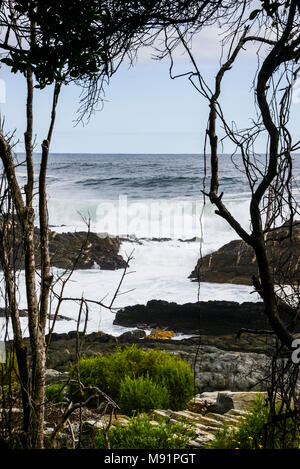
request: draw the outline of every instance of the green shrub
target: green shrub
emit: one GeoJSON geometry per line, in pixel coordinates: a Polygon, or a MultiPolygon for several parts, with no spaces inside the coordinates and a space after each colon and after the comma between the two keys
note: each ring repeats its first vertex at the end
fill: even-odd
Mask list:
{"type": "MultiPolygon", "coordinates": [[[[113,399],[118,401],[120,397],[120,382],[127,376],[134,377],[139,374],[138,369],[139,364],[143,358],[143,351],[134,346],[126,349],[117,348],[115,352],[105,355],[100,355],[90,358],[84,357],[80,359],[79,364],[80,379],[85,386],[96,386],[109,395],[113,399]]],[[[70,368],[71,376],[75,377],[76,376],[73,365],[70,368]]],[[[72,393],[77,387],[76,383],[75,385],[71,385],[70,390],[72,393]]]]}
{"type": "Polygon", "coordinates": [[[63,401],[65,388],[63,384],[54,384],[49,386],[48,386],[45,391],[46,399],[51,402],[58,403],[63,401]]]}
{"type": "Polygon", "coordinates": [[[120,391],[120,399],[119,404],[122,412],[128,415],[132,415],[133,412],[146,412],[152,409],[164,409],[169,407],[170,399],[169,393],[166,387],[156,384],[148,377],[141,376],[137,378],[132,378],[128,376],[121,382],[120,391]]]}
{"type": "MultiPolygon", "coordinates": [[[[166,420],[162,420],[157,424],[150,424],[150,417],[140,415],[131,418],[128,424],[123,427],[118,423],[108,431],[108,437],[111,449],[186,449],[189,440],[195,438],[195,432],[191,427],[187,427],[180,423],[170,423],[166,420]]],[[[104,449],[107,447],[105,437],[101,429],[95,439],[95,449],[104,449]]]]}
{"type": "MultiPolygon", "coordinates": [[[[284,428],[278,425],[276,425],[274,437],[272,443],[266,438],[265,429],[269,421],[270,409],[269,405],[267,405],[264,398],[260,395],[258,395],[254,402],[252,407],[244,420],[243,419],[237,429],[229,429],[227,425],[224,425],[224,428],[216,433],[216,437],[214,441],[210,442],[207,447],[211,449],[279,449],[283,447],[283,435],[285,435],[286,442],[287,442],[286,435],[287,436],[294,426],[291,418],[287,419],[284,428]]],[[[299,434],[297,443],[295,439],[291,439],[290,443],[286,443],[291,446],[289,448],[296,448],[299,444],[299,434]]]]}
{"type": "Polygon", "coordinates": [[[191,400],[195,393],[194,374],[190,364],[186,361],[181,360],[178,356],[172,355],[164,351],[152,350],[148,355],[146,362],[149,370],[149,375],[153,381],[163,385],[168,389],[171,397],[170,408],[173,410],[181,410],[186,408],[188,402],[191,400]]]}
{"type": "MultiPolygon", "coordinates": [[[[90,358],[84,357],[80,359],[79,364],[80,379],[85,386],[96,386],[106,393],[117,402],[120,402],[121,393],[120,384],[127,377],[134,379],[140,377],[149,377],[152,382],[164,387],[168,390],[170,397],[170,408],[174,410],[180,410],[185,408],[188,402],[194,396],[194,375],[189,363],[176,356],[160,350],[145,351],[135,345],[123,349],[119,347],[115,352],[90,358]]],[[[70,374],[75,377],[74,367],[71,367],[70,374]]],[[[71,394],[76,388],[76,384],[71,386],[71,394]]]]}

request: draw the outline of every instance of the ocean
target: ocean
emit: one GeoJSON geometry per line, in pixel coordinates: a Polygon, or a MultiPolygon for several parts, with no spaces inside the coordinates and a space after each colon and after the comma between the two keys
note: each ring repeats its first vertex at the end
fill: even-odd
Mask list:
{"type": "MultiPolygon", "coordinates": [[[[86,219],[90,224],[90,229],[102,236],[106,233],[130,238],[122,243],[120,253],[125,257],[131,254],[133,258],[114,306],[120,308],[129,305],[144,304],[153,299],[172,301],[180,304],[202,300],[258,301],[258,297],[249,286],[226,284],[203,283],[191,282],[188,278],[199,257],[220,248],[224,244],[238,237],[225,221],[214,213],[214,209],[203,194],[209,187],[209,169],[205,172],[204,155],[66,154],[50,154],[48,170],[48,206],[50,228],[58,232],[87,230],[86,219]],[[134,242],[136,238],[141,239],[141,244],[134,242]]],[[[248,213],[250,193],[240,156],[224,155],[220,156],[220,192],[224,192],[223,199],[244,228],[249,229],[249,217],[248,213]]],[[[122,275],[122,270],[104,271],[96,265],[93,269],[75,271],[65,293],[69,297],[84,297],[109,304],[122,275]]],[[[113,325],[114,313],[91,304],[87,332],[100,331],[117,335],[129,329],[113,325]]],[[[63,302],[60,314],[70,317],[72,321],[57,321],[55,332],[66,332],[75,329],[79,305],[72,302],[63,302]]],[[[26,307],[23,273],[20,275],[20,307],[26,307]]],[[[21,165],[16,169],[20,183],[25,183],[26,167],[21,165]]],[[[295,160],[296,182],[300,171],[299,156],[295,160]]],[[[40,156],[35,154],[35,170],[38,171],[40,156]]],[[[18,158],[21,163],[25,156],[18,154],[18,158]]],[[[21,319],[26,332],[26,319],[21,319]]]]}

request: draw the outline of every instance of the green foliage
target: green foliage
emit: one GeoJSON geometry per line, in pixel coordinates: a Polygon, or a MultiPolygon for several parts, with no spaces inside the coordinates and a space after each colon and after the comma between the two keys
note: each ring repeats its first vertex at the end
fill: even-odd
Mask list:
{"type": "Polygon", "coordinates": [[[33,70],[40,87],[42,88],[56,81],[62,83],[72,79],[82,79],[87,78],[91,79],[103,68],[107,67],[107,59],[106,54],[110,51],[105,46],[104,33],[105,25],[109,22],[108,12],[102,9],[100,2],[93,0],[74,0],[70,2],[55,2],[48,0],[18,0],[13,3],[16,15],[21,26],[30,28],[30,23],[35,23],[35,40],[31,42],[31,47],[26,50],[16,50],[11,52],[9,57],[0,60],[10,66],[13,73],[20,72],[25,74],[29,66],[33,70]]]}
{"type": "MultiPolygon", "coordinates": [[[[162,420],[157,424],[151,424],[151,418],[143,415],[139,415],[131,418],[128,424],[122,427],[119,423],[108,431],[108,437],[111,449],[185,449],[189,440],[195,438],[195,433],[193,429],[181,423],[170,423],[166,420],[162,420]]],[[[95,449],[104,449],[107,447],[105,437],[102,431],[99,431],[95,440],[95,449]]]]}
{"type": "Polygon", "coordinates": [[[137,378],[132,378],[128,376],[121,382],[120,391],[121,396],[119,403],[121,410],[121,412],[131,416],[135,412],[146,412],[152,409],[164,409],[169,407],[170,399],[170,395],[166,387],[160,385],[155,383],[148,377],[141,376],[137,378]]]}
{"type": "Polygon", "coordinates": [[[170,408],[173,410],[180,410],[184,409],[195,393],[194,374],[189,363],[187,361],[183,361],[178,357],[163,351],[154,350],[149,353],[148,357],[149,376],[156,382],[165,386],[169,391],[171,398],[170,408]]]}
{"type": "Polygon", "coordinates": [[[48,386],[45,391],[46,399],[51,402],[58,403],[63,401],[64,395],[65,386],[62,384],[55,384],[48,386]]]}
{"type": "MultiPolygon", "coordinates": [[[[187,403],[194,396],[194,375],[189,363],[176,356],[160,350],[145,351],[135,345],[123,349],[119,347],[116,351],[110,354],[88,358],[84,357],[79,362],[80,379],[85,386],[96,386],[106,393],[117,402],[120,402],[121,392],[121,382],[127,377],[132,379],[142,377],[147,377],[151,379],[153,383],[166,388],[170,397],[170,408],[174,410],[180,410],[186,407],[187,403]]],[[[74,367],[71,367],[70,374],[75,377],[75,372],[74,367]]],[[[76,385],[72,385],[71,390],[71,394],[76,389],[76,385]]]]}
{"type": "Polygon", "coordinates": [[[93,83],[101,77],[110,77],[118,67],[114,60],[121,60],[137,32],[141,32],[140,28],[146,25],[152,7],[148,1],[138,0],[106,2],[95,0],[74,0],[70,1],[36,0],[14,0],[13,5],[15,14],[10,27],[26,38],[25,42],[29,47],[18,48],[14,47],[7,56],[0,60],[11,68],[12,73],[20,72],[25,75],[29,67],[33,71],[37,82],[37,87],[42,88],[55,82],[61,83],[67,83],[73,80],[93,83]]]}
{"type": "MultiPolygon", "coordinates": [[[[297,439],[291,438],[289,443],[287,437],[295,426],[290,417],[285,422],[284,428],[277,424],[274,430],[274,436],[271,440],[266,429],[271,427],[269,426],[270,418],[270,408],[262,396],[258,395],[245,419],[241,421],[240,426],[236,429],[229,429],[227,425],[224,425],[223,429],[216,433],[216,439],[206,445],[210,449],[279,449],[283,448],[283,439],[290,448],[298,447],[297,439]]],[[[300,434],[298,440],[299,443],[300,434]]]]}
{"type": "Polygon", "coordinates": [[[6,359],[5,363],[0,363],[0,386],[1,388],[5,386],[11,387],[13,389],[17,389],[15,388],[19,385],[18,368],[16,355],[12,352],[10,352],[6,354],[6,359]]]}

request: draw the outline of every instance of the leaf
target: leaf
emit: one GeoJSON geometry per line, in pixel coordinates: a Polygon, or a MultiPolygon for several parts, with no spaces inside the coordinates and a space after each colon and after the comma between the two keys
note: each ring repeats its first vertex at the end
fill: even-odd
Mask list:
{"type": "Polygon", "coordinates": [[[9,66],[12,66],[14,62],[13,61],[11,58],[4,58],[0,60],[1,62],[9,66]]]}
{"type": "Polygon", "coordinates": [[[249,18],[251,20],[255,19],[256,17],[261,11],[260,9],[255,9],[257,10],[253,10],[250,15],[249,18]]]}

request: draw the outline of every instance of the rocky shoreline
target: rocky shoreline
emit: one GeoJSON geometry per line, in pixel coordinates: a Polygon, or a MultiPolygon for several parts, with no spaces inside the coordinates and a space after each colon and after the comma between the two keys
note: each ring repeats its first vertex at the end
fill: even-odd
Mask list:
{"type": "MultiPolygon", "coordinates": [[[[266,330],[268,326],[263,311],[263,303],[246,303],[240,304],[235,302],[215,301],[192,303],[181,305],[164,301],[153,300],[144,305],[137,305],[124,308],[117,313],[114,324],[136,329],[122,333],[117,337],[100,331],[84,335],[80,332],[53,333],[48,350],[47,368],[61,372],[67,372],[69,364],[76,361],[79,346],[80,355],[91,356],[113,352],[119,346],[123,347],[133,344],[146,349],[159,348],[179,355],[190,362],[195,371],[196,381],[200,392],[222,390],[228,389],[232,391],[248,391],[254,389],[261,389],[270,358],[274,350],[275,340],[274,335],[244,333],[239,337],[237,333],[243,328],[266,330]],[[148,335],[149,329],[153,331],[160,329],[193,335],[193,337],[180,339],[180,337],[163,339],[153,338],[158,336],[148,335]]],[[[29,339],[25,339],[25,344],[29,345],[29,339]]]]}
{"type": "MultiPolygon", "coordinates": [[[[252,276],[258,274],[258,270],[254,249],[241,240],[234,240],[224,245],[218,250],[199,259],[189,278],[195,281],[222,283],[244,284],[248,285],[252,284],[252,276]]],[[[272,231],[267,234],[267,255],[270,261],[270,265],[274,269],[275,281],[279,283],[291,283],[299,284],[300,272],[300,226],[298,221],[293,226],[293,230],[291,235],[289,225],[284,225],[272,231]]]]}
{"type": "MultiPolygon", "coordinates": [[[[114,324],[136,328],[135,330],[126,332],[117,337],[101,332],[95,332],[85,336],[75,331],[62,334],[53,333],[48,351],[47,368],[63,372],[67,370],[70,363],[75,361],[77,356],[77,344],[80,343],[80,354],[88,356],[111,353],[119,346],[123,347],[133,344],[144,349],[159,348],[178,355],[190,362],[195,372],[196,381],[199,392],[228,390],[235,391],[265,390],[267,385],[267,375],[270,365],[270,358],[274,352],[275,340],[274,336],[268,333],[254,334],[245,332],[239,337],[237,333],[242,329],[269,330],[262,303],[246,303],[240,304],[235,302],[215,301],[192,303],[181,305],[153,299],[145,305],[137,305],[124,308],[117,312],[114,324]],[[169,338],[165,340],[154,338],[145,332],[150,330],[160,329],[194,335],[189,338],[169,338]]],[[[300,331],[300,324],[296,330],[300,331]]]]}
{"type": "MultiPolygon", "coordinates": [[[[80,338],[80,354],[90,356],[100,353],[110,353],[117,347],[132,344],[148,349],[158,347],[180,355],[191,363],[195,371],[197,384],[200,392],[220,390],[243,391],[261,388],[274,344],[274,337],[268,333],[256,335],[247,333],[238,338],[238,334],[242,329],[269,330],[269,325],[264,313],[263,302],[246,302],[241,304],[230,301],[214,301],[180,304],[159,300],[151,300],[145,305],[127,306],[116,313],[114,324],[137,329],[132,332],[126,332],[117,337],[101,332],[94,332],[83,337],[75,331],[59,334],[53,333],[48,351],[47,368],[61,372],[66,372],[70,362],[75,362],[77,355],[77,339],[80,338]],[[162,340],[149,338],[145,330],[161,329],[195,336],[188,339],[176,340],[172,339],[162,340]]],[[[129,240],[124,238],[110,237],[102,237],[93,232],[88,235],[84,232],[60,234],[52,231],[50,237],[51,265],[62,268],[72,268],[82,246],[87,242],[75,267],[87,269],[97,266],[103,269],[114,269],[124,267],[126,261],[118,254],[121,242],[129,240]]],[[[249,259],[240,255],[239,268],[249,259]]],[[[210,262],[212,278],[217,281],[213,274],[214,263],[210,262]]],[[[0,317],[5,317],[5,309],[0,310],[0,317]]],[[[27,311],[22,309],[21,316],[27,316],[27,311]]],[[[229,265],[228,259],[225,255],[224,264],[229,265]]],[[[61,315],[58,319],[65,320],[70,319],[61,315]]],[[[299,322],[295,330],[300,332],[299,322]]],[[[196,242],[195,238],[186,242],[196,242]]],[[[237,254],[232,249],[231,256],[237,254]]],[[[135,239],[131,242],[143,242],[135,239]]],[[[248,263],[248,275],[251,270],[248,263]]],[[[241,243],[239,240],[231,243],[241,243]]],[[[234,284],[234,277],[230,279],[234,284]]]]}
{"type": "MultiPolygon", "coordinates": [[[[133,344],[144,349],[161,348],[186,360],[190,363],[195,372],[196,385],[200,392],[222,390],[228,389],[234,391],[265,390],[266,386],[265,378],[268,370],[270,358],[267,354],[268,348],[265,343],[261,349],[250,342],[235,342],[236,350],[231,350],[229,346],[231,341],[234,342],[234,337],[226,338],[229,349],[225,349],[226,341],[215,344],[211,337],[196,337],[188,339],[176,340],[169,339],[165,340],[149,339],[143,330],[136,330],[132,332],[126,332],[117,337],[102,333],[94,333],[83,336],[79,333],[81,355],[91,356],[113,352],[118,347],[125,347],[133,344]]],[[[54,334],[48,351],[47,365],[48,373],[48,381],[51,377],[59,376],[57,372],[62,373],[62,378],[66,378],[65,373],[68,369],[70,363],[76,361],[77,351],[77,334],[75,330],[66,334],[54,334]]],[[[271,354],[272,346],[270,341],[269,351],[271,354]]]]}
{"type": "MultiPolygon", "coordinates": [[[[151,300],[145,305],[139,305],[129,306],[119,310],[116,315],[114,322],[115,325],[130,327],[149,328],[166,328],[178,332],[189,334],[197,334],[210,336],[222,336],[230,334],[237,334],[242,328],[265,330],[271,329],[264,313],[264,307],[262,302],[245,302],[241,304],[236,302],[228,301],[214,301],[190,303],[180,305],[176,303],[159,300],[151,300]]],[[[298,320],[297,331],[300,331],[300,325],[298,320]]],[[[287,320],[290,318],[282,316],[282,320],[287,320]]]]}

